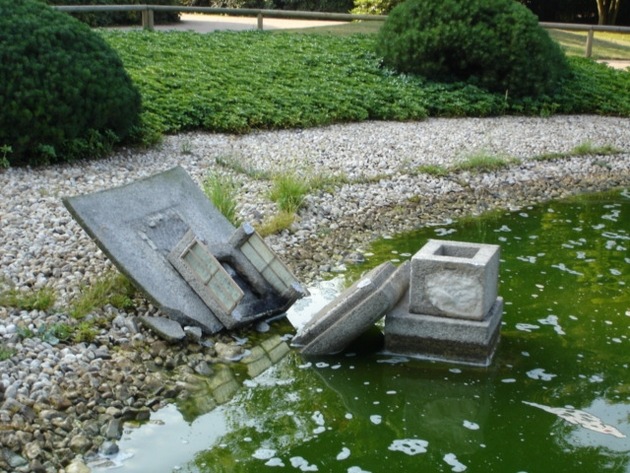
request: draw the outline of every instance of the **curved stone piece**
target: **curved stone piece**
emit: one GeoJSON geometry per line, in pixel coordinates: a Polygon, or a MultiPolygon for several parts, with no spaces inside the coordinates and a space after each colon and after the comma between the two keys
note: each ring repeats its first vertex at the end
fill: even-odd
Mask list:
{"type": "Polygon", "coordinates": [[[170,342],[177,342],[183,340],[186,336],[184,330],[178,322],[164,317],[142,316],[138,318],[142,324],[156,333],[162,338],[170,342]]]}
{"type": "Polygon", "coordinates": [[[295,343],[305,344],[301,351],[304,355],[321,355],[338,353],[393,308],[405,293],[409,285],[409,262],[406,262],[396,269],[391,263],[385,263],[371,271],[367,276],[352,286],[315,316],[313,322],[309,322],[302,332],[295,337],[295,343]]]}

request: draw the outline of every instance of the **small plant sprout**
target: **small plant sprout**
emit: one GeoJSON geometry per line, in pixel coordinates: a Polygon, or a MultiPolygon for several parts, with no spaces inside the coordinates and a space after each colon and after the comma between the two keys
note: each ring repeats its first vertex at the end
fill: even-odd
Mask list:
{"type": "Polygon", "coordinates": [[[79,297],[72,305],[70,312],[71,317],[78,319],[83,319],[91,312],[96,309],[101,308],[108,304],[120,309],[125,309],[133,307],[133,297],[135,296],[136,290],[132,283],[123,275],[115,272],[112,272],[92,285],[84,289],[79,297]]]}
{"type": "Polygon", "coordinates": [[[8,145],[3,145],[1,146],[0,147],[0,169],[7,169],[10,165],[9,158],[8,160],[8,155],[12,153],[12,147],[8,145]]]}
{"type": "Polygon", "coordinates": [[[417,173],[427,174],[436,177],[446,177],[449,173],[449,169],[444,166],[432,164],[428,164],[426,165],[422,165],[417,168],[417,173]]]}
{"type": "Polygon", "coordinates": [[[291,212],[280,211],[268,220],[256,227],[257,232],[263,237],[279,233],[286,229],[289,229],[294,222],[296,217],[295,213],[291,212]]]}
{"type": "Polygon", "coordinates": [[[585,156],[589,155],[594,156],[604,156],[618,154],[623,151],[610,145],[606,145],[598,146],[594,145],[589,141],[585,141],[572,149],[569,153],[570,156],[585,156]]]}
{"type": "Polygon", "coordinates": [[[542,154],[533,158],[540,161],[547,161],[572,157],[587,156],[609,156],[619,154],[624,151],[611,145],[603,145],[599,146],[593,145],[590,141],[586,141],[570,149],[568,152],[551,152],[542,154]]]}

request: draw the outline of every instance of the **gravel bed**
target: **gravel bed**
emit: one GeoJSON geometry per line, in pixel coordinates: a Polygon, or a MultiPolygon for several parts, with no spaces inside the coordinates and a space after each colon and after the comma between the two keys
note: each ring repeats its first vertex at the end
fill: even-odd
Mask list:
{"type": "Polygon", "coordinates": [[[347,262],[360,261],[370,241],[383,236],[495,208],[513,208],[558,197],[630,185],[630,118],[591,116],[556,116],[548,118],[512,117],[473,119],[433,119],[410,123],[369,122],[300,130],[259,132],[241,136],[193,133],[166,137],[161,145],[147,150],[123,150],[105,160],[33,169],[25,168],[0,171],[0,289],[30,290],[50,286],[57,295],[56,310],[24,311],[0,306],[0,350],[12,350],[13,356],[0,363],[0,471],[89,472],[85,462],[90,455],[115,451],[122,421],[144,418],[171,398],[188,396],[195,377],[209,375],[213,363],[235,356],[237,341],[227,334],[173,348],[136,325],[135,316],[158,311],[140,297],[134,310],[125,312],[108,306],[97,315],[110,321],[90,344],[53,344],[44,337],[20,337],[25,327],[32,331],[71,321],[66,308],[79,293],[112,269],[112,265],[64,208],[60,198],[118,186],[180,164],[199,184],[211,173],[231,175],[237,184],[240,218],[257,224],[274,215],[276,208],[268,197],[270,173],[293,172],[305,179],[335,177],[338,184],[311,192],[293,228],[266,239],[306,284],[325,277],[347,262]],[[458,171],[439,178],[419,171],[420,166],[453,166],[469,157],[483,155],[519,159],[508,167],[491,172],[458,171]],[[588,142],[592,148],[611,146],[622,152],[609,156],[568,156],[572,150],[588,142]],[[558,152],[568,157],[550,161],[533,158],[558,152]]]}

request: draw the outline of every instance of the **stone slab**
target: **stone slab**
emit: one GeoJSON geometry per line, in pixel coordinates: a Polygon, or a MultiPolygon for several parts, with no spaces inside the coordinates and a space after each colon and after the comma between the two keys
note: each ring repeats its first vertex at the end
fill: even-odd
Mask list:
{"type": "Polygon", "coordinates": [[[500,329],[503,311],[503,299],[499,296],[484,319],[479,321],[413,313],[409,312],[407,303],[404,298],[385,318],[385,352],[393,354],[444,361],[466,363],[475,365],[486,366],[490,364],[500,336],[500,329]]]}
{"type": "Polygon", "coordinates": [[[411,267],[409,305],[409,311],[413,313],[477,320],[482,320],[495,302],[497,295],[500,247],[495,245],[452,241],[430,240],[411,258],[411,267]]]}
{"type": "Polygon", "coordinates": [[[395,272],[396,268],[391,262],[386,262],[369,271],[366,275],[352,285],[314,315],[298,332],[291,342],[295,346],[303,346],[311,342],[334,324],[356,306],[360,304],[376,290],[395,272]]]}
{"type": "Polygon", "coordinates": [[[184,325],[199,326],[206,333],[215,333],[223,328],[222,324],[167,260],[168,253],[186,233],[190,228],[212,248],[221,245],[229,239],[235,229],[211,203],[182,167],[176,167],[165,172],[119,187],[90,194],[76,196],[62,199],[64,204],[73,216],[114,264],[156,305],[169,317],[184,325]]]}
{"type": "MultiPolygon", "coordinates": [[[[405,293],[409,285],[409,262],[405,262],[399,267],[383,282],[357,304],[348,308],[344,313],[340,313],[334,322],[320,334],[302,348],[301,352],[306,355],[321,355],[338,353],[392,309],[405,293]]],[[[339,298],[344,299],[344,293],[339,298]]]]}
{"type": "Polygon", "coordinates": [[[206,334],[239,327],[284,312],[294,301],[308,293],[250,225],[246,224],[237,229],[216,209],[182,167],[176,167],[159,174],[113,189],[63,199],[64,204],[73,216],[114,264],[167,316],[184,326],[198,327],[206,334]]]}

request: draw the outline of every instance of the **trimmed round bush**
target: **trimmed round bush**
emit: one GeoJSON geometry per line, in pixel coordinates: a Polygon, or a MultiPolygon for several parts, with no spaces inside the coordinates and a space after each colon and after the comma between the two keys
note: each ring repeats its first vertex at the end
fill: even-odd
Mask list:
{"type": "Polygon", "coordinates": [[[109,151],[112,145],[124,139],[138,122],[141,105],[140,95],[127,74],[118,55],[101,37],[79,21],[36,0],[0,0],[0,146],[11,149],[7,156],[10,165],[51,163],[101,155],[109,151]]]}
{"type": "Polygon", "coordinates": [[[465,81],[494,92],[504,93],[516,97],[535,97],[552,92],[569,70],[565,56],[560,48],[538,24],[537,18],[525,7],[513,0],[407,0],[392,10],[379,35],[377,49],[386,66],[399,72],[421,75],[431,80],[444,82],[465,81]]]}

